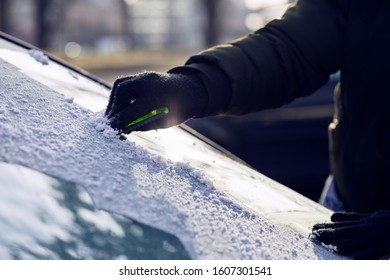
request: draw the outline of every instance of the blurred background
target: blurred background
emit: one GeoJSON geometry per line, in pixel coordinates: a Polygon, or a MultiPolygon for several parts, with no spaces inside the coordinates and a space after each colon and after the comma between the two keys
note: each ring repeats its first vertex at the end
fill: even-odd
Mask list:
{"type": "MultiPolygon", "coordinates": [[[[112,84],[118,76],[132,74],[145,70],[166,71],[175,66],[184,64],[189,56],[215,44],[228,42],[260,28],[273,19],[281,17],[286,9],[293,1],[287,0],[65,0],[0,0],[0,30],[28,42],[94,74],[112,84]]],[[[333,112],[332,95],[333,88],[339,77],[334,74],[328,84],[310,97],[300,100],[276,110],[262,112],[241,117],[216,117],[190,121],[189,125],[238,156],[261,172],[311,198],[317,200],[329,171],[327,149],[327,125],[331,121],[333,112]]]]}
{"type": "Polygon", "coordinates": [[[40,47],[76,64],[102,75],[111,83],[118,75],[111,76],[109,71],[122,68],[127,72],[139,71],[148,68],[166,70],[179,62],[183,63],[189,55],[215,44],[237,38],[263,25],[271,19],[282,15],[288,4],[289,0],[133,0],[0,0],[0,30],[40,47]]]}

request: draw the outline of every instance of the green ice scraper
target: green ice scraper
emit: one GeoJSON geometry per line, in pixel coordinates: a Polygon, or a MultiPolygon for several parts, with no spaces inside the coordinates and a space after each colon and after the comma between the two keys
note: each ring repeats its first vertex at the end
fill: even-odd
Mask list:
{"type": "Polygon", "coordinates": [[[122,131],[122,133],[126,133],[127,134],[146,124],[151,122],[159,118],[164,114],[165,114],[169,113],[169,109],[166,107],[162,107],[164,108],[159,108],[154,110],[147,114],[133,121],[126,125],[126,126],[122,131]]]}

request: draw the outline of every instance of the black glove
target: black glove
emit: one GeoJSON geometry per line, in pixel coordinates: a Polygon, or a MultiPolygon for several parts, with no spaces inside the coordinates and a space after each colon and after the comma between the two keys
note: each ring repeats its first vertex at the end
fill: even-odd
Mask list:
{"type": "Polygon", "coordinates": [[[331,221],[334,223],[317,224],[313,226],[313,235],[321,242],[327,245],[332,245],[336,247],[336,252],[343,255],[347,255],[357,259],[379,259],[384,257],[390,253],[390,210],[383,210],[376,212],[367,214],[349,213],[344,213],[336,212],[331,217],[331,221]]]}
{"type": "Polygon", "coordinates": [[[151,72],[146,72],[118,79],[114,84],[106,111],[105,113],[112,127],[122,133],[129,133],[135,130],[143,131],[161,128],[165,128],[180,124],[200,113],[206,107],[208,99],[206,90],[201,82],[195,75],[185,74],[174,74],[151,72]]]}

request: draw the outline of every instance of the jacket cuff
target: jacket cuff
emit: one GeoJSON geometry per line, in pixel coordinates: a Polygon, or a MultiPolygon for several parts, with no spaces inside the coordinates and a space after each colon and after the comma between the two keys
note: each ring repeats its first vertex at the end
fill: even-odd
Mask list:
{"type": "Polygon", "coordinates": [[[216,66],[210,63],[194,63],[183,66],[176,67],[168,71],[168,73],[175,73],[195,75],[202,83],[206,90],[208,98],[207,106],[198,114],[194,118],[198,118],[210,116],[220,114],[226,113],[227,108],[230,103],[232,92],[229,79],[223,71],[216,66]]]}

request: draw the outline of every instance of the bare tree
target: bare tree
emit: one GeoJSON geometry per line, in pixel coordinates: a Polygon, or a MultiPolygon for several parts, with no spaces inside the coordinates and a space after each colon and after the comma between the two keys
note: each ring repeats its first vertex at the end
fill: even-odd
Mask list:
{"type": "Polygon", "coordinates": [[[129,35],[130,31],[130,26],[129,13],[129,9],[128,4],[126,4],[125,0],[119,0],[120,4],[119,2],[121,12],[122,30],[122,35],[127,36],[129,35]]]}
{"type": "Polygon", "coordinates": [[[36,43],[40,48],[45,49],[52,47],[53,43],[53,38],[57,35],[62,33],[64,25],[66,25],[66,13],[69,7],[74,4],[75,0],[35,0],[36,6],[35,14],[36,34],[36,43]]]}
{"type": "Polygon", "coordinates": [[[9,19],[8,15],[9,11],[9,0],[0,0],[0,30],[4,32],[9,32],[9,19]]]}
{"type": "Polygon", "coordinates": [[[210,46],[214,45],[218,43],[220,28],[220,22],[218,17],[219,13],[219,5],[221,1],[219,0],[201,0],[201,3],[204,9],[205,13],[205,14],[204,37],[206,46],[210,46]]]}
{"type": "Polygon", "coordinates": [[[49,41],[50,25],[48,18],[48,14],[50,7],[52,1],[48,0],[36,0],[36,14],[35,12],[36,20],[35,20],[37,27],[37,46],[43,49],[47,49],[49,45],[49,41]]]}

